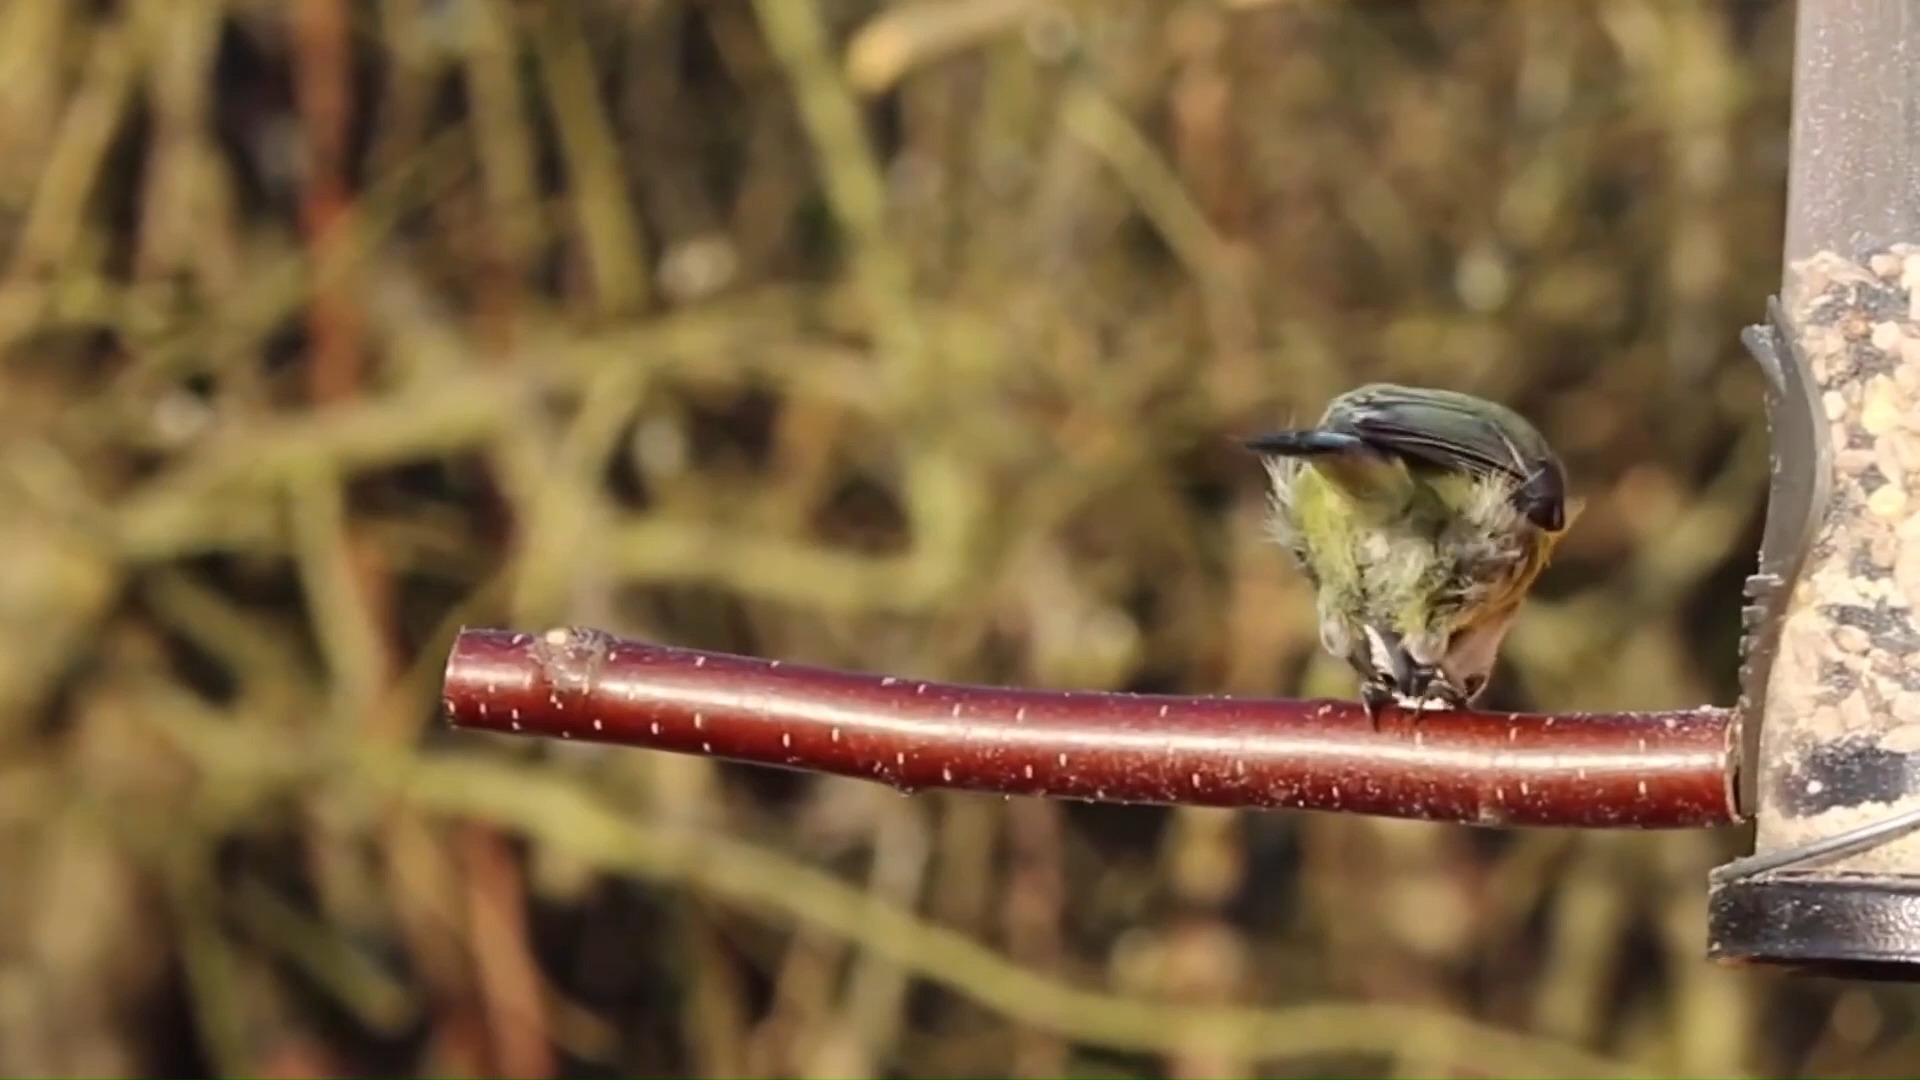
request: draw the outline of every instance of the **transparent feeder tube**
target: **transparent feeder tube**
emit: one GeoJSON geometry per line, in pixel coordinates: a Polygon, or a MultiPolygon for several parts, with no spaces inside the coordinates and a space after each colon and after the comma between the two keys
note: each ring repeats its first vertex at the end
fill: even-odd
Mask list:
{"type": "Polygon", "coordinates": [[[1789,290],[1795,283],[1794,265],[1821,252],[1858,257],[1900,242],[1920,243],[1920,87],[1920,6],[1909,0],[1802,0],[1798,3],[1785,257],[1789,290]]]}
{"type": "MultiPolygon", "coordinates": [[[[1799,0],[1782,307],[1800,368],[1815,397],[1814,431],[1826,447],[1815,462],[1786,462],[1784,467],[1817,470],[1823,491],[1811,523],[1812,542],[1788,596],[1765,692],[1755,776],[1756,854],[1797,847],[1920,807],[1920,0],[1799,0]]],[[[1862,873],[1920,878],[1920,832],[1809,869],[1823,875],[1862,873]]]]}

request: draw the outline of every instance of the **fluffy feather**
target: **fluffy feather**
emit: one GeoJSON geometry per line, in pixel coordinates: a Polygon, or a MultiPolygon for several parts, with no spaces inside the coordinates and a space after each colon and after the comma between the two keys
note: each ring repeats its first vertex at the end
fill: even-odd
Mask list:
{"type": "Polygon", "coordinates": [[[1543,438],[1522,418],[1501,406],[1459,393],[1375,383],[1336,398],[1315,428],[1268,433],[1246,441],[1263,458],[1270,485],[1267,532],[1304,570],[1317,591],[1322,646],[1353,665],[1372,707],[1386,694],[1415,700],[1434,695],[1461,705],[1481,694],[1513,617],[1570,519],[1564,469],[1543,438]]]}

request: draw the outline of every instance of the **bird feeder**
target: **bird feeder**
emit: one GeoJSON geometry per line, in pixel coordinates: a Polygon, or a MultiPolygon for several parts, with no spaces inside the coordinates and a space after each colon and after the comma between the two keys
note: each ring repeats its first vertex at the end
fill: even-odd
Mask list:
{"type": "Polygon", "coordinates": [[[1745,343],[1769,374],[1773,479],[1760,567],[1750,581],[1742,675],[1740,795],[1756,822],[1754,853],[1714,871],[1710,897],[1710,953],[1721,959],[1782,964],[1834,973],[1920,979],[1920,5],[1908,0],[1821,0],[1798,5],[1784,276],[1765,323],[1748,330],[1745,343]]]}

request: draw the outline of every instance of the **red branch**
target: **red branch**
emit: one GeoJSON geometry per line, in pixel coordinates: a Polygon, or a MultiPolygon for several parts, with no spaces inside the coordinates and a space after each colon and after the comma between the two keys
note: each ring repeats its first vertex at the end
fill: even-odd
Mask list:
{"type": "Polygon", "coordinates": [[[1648,713],[1541,715],[1385,710],[1378,732],[1353,702],[1162,696],[977,687],[845,672],[631,641],[588,628],[560,629],[538,634],[465,629],[454,643],[444,677],[443,707],[455,727],[602,742],[881,781],[904,791],[943,788],[1112,802],[1327,810],[1486,825],[1667,828],[1717,826],[1742,820],[1733,794],[1734,724],[1730,710],[1710,708],[1648,713]]]}

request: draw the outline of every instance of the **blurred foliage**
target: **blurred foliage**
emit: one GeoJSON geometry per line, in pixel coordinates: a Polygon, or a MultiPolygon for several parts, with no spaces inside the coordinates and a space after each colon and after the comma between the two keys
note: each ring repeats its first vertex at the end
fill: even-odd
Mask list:
{"type": "Polygon", "coordinates": [[[1455,386],[1515,404],[1562,448],[1588,508],[1511,641],[1492,704],[1545,709],[1731,701],[1739,589],[1758,537],[1765,463],[1759,377],[1735,339],[1777,283],[1792,17],[1784,2],[1370,3],[1293,0],[551,0],[45,1],[0,6],[0,980],[0,1073],[1080,1076],[1911,1073],[1913,996],[1725,971],[1704,962],[1704,876],[1738,836],[1484,832],[1392,822],[924,796],[685,758],[448,734],[435,723],[437,668],[458,625],[584,623],[662,641],[943,679],[1089,688],[1347,695],[1350,676],[1317,652],[1307,587],[1261,535],[1259,475],[1233,437],[1317,412],[1332,393],[1372,378],[1455,386]],[[1158,1002],[1216,1011],[1217,1025],[1184,1030],[1158,1002]]]}

